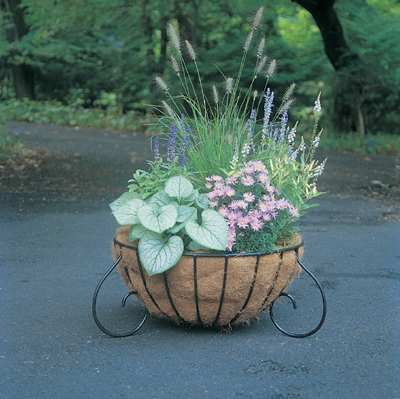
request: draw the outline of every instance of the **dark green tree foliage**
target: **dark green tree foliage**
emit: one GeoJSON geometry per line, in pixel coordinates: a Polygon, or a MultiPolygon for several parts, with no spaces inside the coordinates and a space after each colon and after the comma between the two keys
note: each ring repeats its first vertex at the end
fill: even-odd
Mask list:
{"type": "Polygon", "coordinates": [[[293,0],[310,12],[320,30],[324,45],[325,52],[336,72],[331,82],[332,92],[334,100],[332,119],[334,129],[340,132],[357,131],[363,135],[367,129],[376,131],[382,124],[382,118],[386,118],[383,129],[399,129],[391,123],[397,119],[394,110],[395,105],[399,98],[399,75],[395,72],[400,60],[399,53],[399,18],[380,14],[364,0],[343,1],[329,0],[293,0]],[[333,7],[337,2],[337,8],[333,7]]]}
{"type": "MultiPolygon", "coordinates": [[[[310,105],[322,87],[324,105],[329,105],[329,98],[336,98],[332,104],[332,118],[339,129],[344,132],[364,125],[366,130],[398,131],[399,69],[400,56],[399,17],[393,14],[399,7],[395,0],[336,0],[298,0],[301,5],[319,3],[331,6],[343,29],[343,35],[333,32],[330,37],[340,42],[335,47],[340,56],[325,56],[320,33],[306,34],[282,32],[282,19],[309,32],[314,31],[315,23],[311,17],[305,20],[303,8],[289,1],[269,0],[192,0],[184,1],[138,0],[133,2],[125,0],[0,0],[0,95],[4,98],[10,97],[10,82],[13,81],[13,96],[45,100],[56,99],[65,103],[113,108],[118,112],[126,112],[132,109],[146,112],[148,105],[158,105],[162,94],[155,88],[154,76],[161,75],[173,85],[173,74],[169,66],[172,49],[168,43],[166,27],[171,20],[177,28],[183,40],[189,40],[195,48],[205,90],[209,94],[211,84],[223,83],[224,77],[236,77],[241,58],[244,40],[251,27],[252,11],[262,5],[266,7],[265,17],[255,37],[242,78],[242,88],[247,87],[254,70],[257,46],[262,36],[266,37],[265,51],[268,57],[278,59],[278,73],[269,83],[278,96],[292,82],[300,83],[295,106],[300,110],[310,105]]],[[[194,66],[187,58],[194,85],[199,88],[194,66]]],[[[264,85],[256,83],[255,89],[261,92],[264,85]]],[[[318,25],[321,30],[328,26],[318,25]]]]}
{"type": "MultiPolygon", "coordinates": [[[[35,71],[37,99],[54,99],[91,106],[105,93],[114,93],[119,112],[133,109],[145,110],[148,104],[157,104],[160,94],[156,91],[153,80],[156,75],[168,75],[169,51],[166,27],[169,20],[177,24],[182,40],[188,39],[196,49],[200,66],[205,77],[205,86],[223,81],[219,68],[228,76],[235,77],[246,35],[250,28],[252,16],[247,3],[215,0],[202,1],[194,0],[184,2],[176,0],[169,2],[157,0],[143,0],[132,2],[121,0],[56,1],[44,0],[25,0],[22,8],[18,8],[30,27],[19,44],[21,55],[19,60],[35,71]]],[[[280,59],[280,74],[275,82],[278,91],[282,91],[288,80],[293,81],[297,72],[291,62],[295,55],[290,53],[290,46],[281,39],[274,25],[275,14],[271,9],[259,32],[258,41],[263,35],[267,36],[267,53],[280,59]]],[[[5,50],[0,54],[8,67],[12,61],[10,50],[12,46],[9,37],[0,34],[5,50]]],[[[254,64],[249,60],[248,69],[244,74],[244,87],[250,78],[254,64]]],[[[7,27],[6,16],[11,14],[3,13],[3,29],[7,27]]],[[[260,1],[254,1],[253,9],[260,5],[260,1]]]]}
{"type": "MultiPolygon", "coordinates": [[[[332,87],[338,87],[342,80],[356,80],[362,89],[358,100],[363,113],[365,129],[371,132],[386,132],[400,134],[400,117],[399,113],[400,95],[400,14],[388,13],[383,13],[383,3],[381,12],[362,0],[355,0],[348,2],[340,0],[338,4],[338,12],[349,39],[350,46],[359,53],[363,63],[358,67],[356,65],[353,75],[337,75],[332,87]]],[[[396,1],[385,1],[395,6],[396,1]]],[[[349,96],[346,101],[354,101],[355,99],[349,96]]],[[[400,9],[398,2],[396,10],[400,9]]]]}
{"type": "Polygon", "coordinates": [[[24,40],[29,31],[29,28],[25,21],[24,14],[24,10],[21,4],[21,0],[0,0],[0,8],[2,12],[2,23],[7,44],[0,53],[7,55],[6,67],[10,70],[14,84],[15,94],[17,98],[25,98],[34,99],[34,71],[32,66],[26,60],[24,56],[24,40]]]}

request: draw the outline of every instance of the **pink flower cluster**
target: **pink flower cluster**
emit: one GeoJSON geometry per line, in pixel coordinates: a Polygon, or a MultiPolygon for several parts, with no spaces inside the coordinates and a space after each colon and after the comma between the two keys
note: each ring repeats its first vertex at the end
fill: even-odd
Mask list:
{"type": "Polygon", "coordinates": [[[268,171],[265,165],[260,161],[256,161],[250,163],[233,176],[228,177],[225,181],[221,176],[215,175],[207,178],[206,188],[210,190],[206,195],[210,207],[218,209],[219,213],[225,217],[229,227],[229,234],[227,250],[231,252],[236,242],[237,236],[241,234],[241,230],[251,229],[254,233],[262,230],[266,223],[273,221],[278,217],[280,211],[288,210],[293,218],[300,216],[298,212],[285,198],[281,198],[280,193],[271,184],[268,177],[268,171]]]}

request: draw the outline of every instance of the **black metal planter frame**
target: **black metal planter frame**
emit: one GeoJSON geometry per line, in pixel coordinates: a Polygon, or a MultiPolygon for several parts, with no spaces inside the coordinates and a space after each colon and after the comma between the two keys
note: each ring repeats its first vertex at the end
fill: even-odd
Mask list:
{"type": "MultiPolygon", "coordinates": [[[[97,300],[98,294],[103,284],[118,265],[122,258],[122,254],[120,254],[116,261],[100,280],[94,292],[92,304],[92,311],[94,320],[99,329],[106,334],[112,337],[127,337],[136,333],[144,324],[148,316],[148,310],[145,308],[143,317],[139,324],[131,331],[123,333],[115,333],[105,328],[101,323],[97,315],[97,300]]],[[[300,266],[314,281],[320,292],[322,300],[322,316],[317,326],[313,329],[305,333],[298,334],[286,331],[277,322],[274,316],[273,307],[276,300],[269,306],[269,311],[271,319],[276,328],[286,335],[295,338],[302,338],[310,336],[316,333],[322,326],[326,317],[327,307],[325,294],[321,285],[317,279],[304,265],[297,256],[297,261],[300,266]]],[[[194,262],[195,301],[197,313],[198,325],[202,325],[199,309],[197,294],[197,278],[196,259],[199,257],[225,257],[225,263],[224,278],[218,314],[216,315],[215,324],[218,319],[224,300],[225,284],[228,271],[229,257],[238,257],[238,254],[206,254],[184,253],[184,255],[193,257],[194,262]]],[[[234,317],[233,321],[239,317],[246,307],[250,299],[253,287],[257,274],[258,263],[261,255],[265,255],[265,253],[248,253],[241,256],[256,256],[257,260],[254,273],[253,283],[250,289],[248,297],[239,313],[234,317]]],[[[171,305],[183,325],[185,322],[180,316],[169,293],[167,275],[164,271],[163,275],[166,291],[171,305]]],[[[157,303],[151,294],[147,289],[143,273],[143,267],[137,254],[139,268],[144,285],[151,299],[157,308],[160,310],[157,303]]],[[[282,296],[288,297],[291,301],[294,309],[298,309],[295,299],[289,294],[285,292],[281,292],[277,299],[282,296]]],[[[299,248],[303,245],[303,241],[299,245],[278,251],[281,255],[281,260],[284,252],[291,250],[295,250],[297,255],[299,248]]],[[[123,297],[121,305],[124,308],[128,298],[132,295],[137,295],[138,291],[130,291],[123,297]]],[[[121,247],[125,247],[137,250],[137,247],[122,243],[114,239],[114,243],[121,247]]],[[[272,291],[273,286],[266,295],[265,303],[272,291]]]]}

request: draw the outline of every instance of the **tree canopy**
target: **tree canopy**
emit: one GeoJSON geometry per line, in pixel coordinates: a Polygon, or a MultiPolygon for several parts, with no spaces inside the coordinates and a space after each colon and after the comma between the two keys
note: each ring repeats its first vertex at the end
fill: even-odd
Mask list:
{"type": "MultiPolygon", "coordinates": [[[[272,0],[198,0],[180,1],[140,0],[133,2],[122,0],[0,0],[0,83],[2,100],[12,97],[46,100],[54,99],[67,103],[102,107],[113,106],[121,113],[132,109],[145,112],[149,104],[158,104],[160,93],[155,89],[154,77],[158,75],[170,76],[170,51],[166,26],[170,21],[178,28],[182,38],[190,41],[196,49],[205,87],[222,81],[221,70],[227,76],[234,76],[241,58],[241,50],[255,10],[262,5],[266,7],[265,18],[258,32],[259,37],[266,36],[266,55],[278,60],[279,72],[270,83],[275,92],[281,92],[292,82],[299,82],[296,107],[299,113],[312,104],[318,92],[322,90],[329,117],[338,130],[360,129],[360,125],[342,117],[350,105],[356,104],[359,113],[355,116],[358,123],[362,117],[363,129],[399,133],[399,117],[398,113],[400,73],[400,3],[395,0],[327,0],[299,0],[295,2],[272,0]],[[341,25],[342,35],[331,36],[340,42],[335,48],[343,53],[334,59],[326,42],[326,33],[316,17],[317,4],[329,7],[341,25]]],[[[243,73],[243,85],[252,73],[249,69],[243,73]]]]}

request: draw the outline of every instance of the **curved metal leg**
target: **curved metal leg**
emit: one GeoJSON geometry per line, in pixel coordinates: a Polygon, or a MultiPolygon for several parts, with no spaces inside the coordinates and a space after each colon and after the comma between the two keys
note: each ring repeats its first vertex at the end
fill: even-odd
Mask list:
{"type": "MultiPolygon", "coordinates": [[[[278,325],[274,317],[273,312],[273,306],[275,301],[271,304],[270,309],[270,316],[272,321],[276,328],[286,335],[296,338],[302,338],[310,336],[317,332],[322,326],[325,320],[327,308],[326,303],[326,298],[323,289],[321,285],[315,276],[298,260],[298,262],[302,268],[314,281],[317,285],[321,294],[322,298],[323,306],[323,313],[320,321],[316,328],[306,333],[299,334],[293,333],[288,332],[278,325]]],[[[278,297],[283,296],[288,297],[291,301],[294,309],[297,309],[297,305],[293,297],[286,293],[281,293],[278,297]]]]}
{"type": "MultiPolygon", "coordinates": [[[[96,307],[97,303],[97,297],[101,287],[104,282],[111,273],[116,267],[122,258],[121,254],[113,265],[102,278],[98,284],[95,290],[93,298],[92,307],[92,312],[94,320],[99,329],[106,334],[112,337],[126,337],[130,336],[134,334],[142,327],[145,322],[147,318],[148,312],[145,308],[145,313],[143,318],[137,327],[133,330],[126,333],[116,333],[112,332],[104,327],[100,322],[97,316],[97,311],[96,307]]],[[[137,294],[137,291],[131,291],[124,296],[122,300],[121,307],[124,307],[128,298],[132,295],[137,294]]]]}

